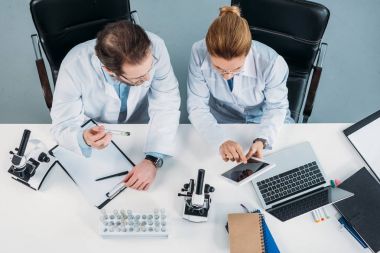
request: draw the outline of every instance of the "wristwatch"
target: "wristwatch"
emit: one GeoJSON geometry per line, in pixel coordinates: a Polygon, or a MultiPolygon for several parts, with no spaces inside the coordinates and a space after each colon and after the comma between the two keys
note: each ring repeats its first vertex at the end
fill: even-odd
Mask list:
{"type": "Polygon", "coordinates": [[[265,139],[261,138],[257,138],[252,142],[254,143],[258,141],[261,141],[263,144],[263,149],[265,149],[268,145],[268,141],[265,139]]]}
{"type": "Polygon", "coordinates": [[[156,156],[147,155],[146,154],[145,159],[151,161],[154,165],[157,168],[161,168],[163,164],[163,159],[155,157],[156,156]]]}

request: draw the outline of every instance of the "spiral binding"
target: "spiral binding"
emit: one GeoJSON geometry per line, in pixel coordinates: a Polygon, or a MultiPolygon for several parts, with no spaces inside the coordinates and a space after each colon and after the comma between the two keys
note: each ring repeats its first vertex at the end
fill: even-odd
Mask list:
{"type": "Polygon", "coordinates": [[[263,225],[263,216],[260,212],[259,214],[260,224],[260,233],[261,243],[262,253],[265,253],[265,244],[264,240],[263,225]]]}

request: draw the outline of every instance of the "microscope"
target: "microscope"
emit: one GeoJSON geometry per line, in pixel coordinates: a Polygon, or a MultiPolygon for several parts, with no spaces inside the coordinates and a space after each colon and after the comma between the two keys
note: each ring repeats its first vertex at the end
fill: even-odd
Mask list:
{"type": "Polygon", "coordinates": [[[29,140],[31,133],[31,131],[25,128],[19,147],[14,150],[16,151],[10,151],[11,159],[11,165],[8,171],[13,179],[35,190],[39,189],[43,181],[53,165],[55,164],[55,158],[48,155],[48,150],[42,142],[38,140],[29,140]],[[31,148],[27,149],[28,143],[30,143],[29,147],[31,148]]]}
{"type": "Polygon", "coordinates": [[[183,214],[183,218],[193,222],[203,222],[207,221],[208,213],[210,207],[211,201],[210,193],[215,191],[214,187],[213,187],[206,183],[204,187],[204,183],[205,169],[199,169],[195,188],[195,183],[193,179],[190,179],[190,182],[185,184],[178,196],[183,196],[185,201],[184,205],[183,214]]]}

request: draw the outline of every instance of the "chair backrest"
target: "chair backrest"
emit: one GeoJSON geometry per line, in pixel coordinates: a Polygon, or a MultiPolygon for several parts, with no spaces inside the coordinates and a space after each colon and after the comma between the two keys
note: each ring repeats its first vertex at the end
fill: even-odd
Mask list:
{"type": "Polygon", "coordinates": [[[51,68],[53,79],[55,83],[60,65],[63,59],[70,49],[79,44],[88,40],[95,38],[97,33],[108,23],[120,20],[131,20],[129,0],[31,0],[30,5],[30,9],[35,27],[39,36],[41,44],[48,61],[51,68]]]}
{"type": "Polygon", "coordinates": [[[289,106],[292,116],[297,122],[301,114],[302,107],[305,100],[308,82],[319,48],[324,33],[329,19],[330,13],[328,9],[323,5],[307,1],[297,0],[232,0],[232,5],[237,5],[241,8],[243,17],[247,19],[251,29],[253,39],[261,42],[271,47],[284,57],[289,67],[289,76],[287,84],[288,91],[289,106]]]}

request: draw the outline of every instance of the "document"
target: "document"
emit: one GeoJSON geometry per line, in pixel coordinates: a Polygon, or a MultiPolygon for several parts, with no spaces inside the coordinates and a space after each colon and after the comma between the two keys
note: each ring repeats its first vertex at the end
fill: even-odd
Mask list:
{"type": "MultiPolygon", "coordinates": [[[[93,149],[91,156],[87,158],[81,155],[75,153],[60,146],[56,146],[50,151],[56,158],[66,172],[76,184],[89,202],[99,208],[103,207],[113,198],[125,188],[123,181],[126,175],[115,176],[104,180],[96,181],[96,179],[123,172],[129,171],[134,167],[134,163],[124,154],[114,142],[111,142],[107,147],[101,150],[93,149]]],[[[89,124],[95,124],[95,122],[91,121],[86,124],[87,128],[89,124]]]]}
{"type": "Polygon", "coordinates": [[[380,111],[378,111],[373,114],[353,125],[344,131],[347,137],[369,166],[378,178],[380,178],[380,117],[380,111]]]}

